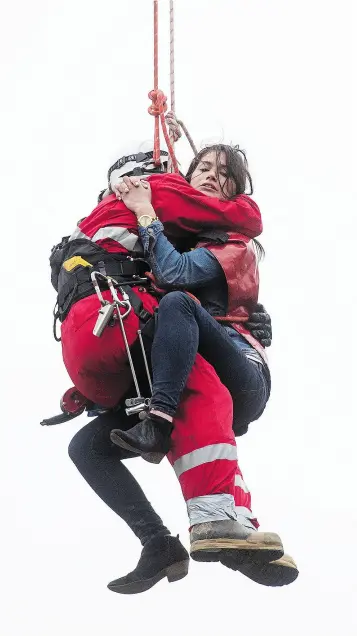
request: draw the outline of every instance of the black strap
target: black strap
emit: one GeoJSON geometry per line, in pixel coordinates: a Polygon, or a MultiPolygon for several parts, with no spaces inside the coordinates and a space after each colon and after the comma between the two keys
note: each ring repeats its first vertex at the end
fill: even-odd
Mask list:
{"type": "MultiPolygon", "coordinates": [[[[109,276],[120,285],[130,286],[129,285],[145,284],[147,279],[145,273],[150,267],[148,263],[143,259],[139,258],[130,258],[120,259],[114,258],[103,259],[103,255],[97,255],[91,258],[92,268],[84,267],[79,267],[68,276],[66,282],[61,283],[58,295],[58,317],[63,322],[74,302],[76,302],[93,293],[94,289],[91,279],[91,272],[97,270],[106,276],[109,276]]],[[[101,289],[104,290],[108,289],[106,281],[99,276],[98,282],[101,289]]]]}
{"type": "Polygon", "coordinates": [[[53,332],[54,338],[56,342],[61,342],[61,337],[59,336],[57,336],[57,323],[60,318],[60,314],[58,306],[58,302],[57,301],[53,310],[53,319],[54,317],[53,326],[53,332]]]}
{"type": "MultiPolygon", "coordinates": [[[[122,157],[113,164],[109,169],[107,177],[109,183],[110,179],[111,173],[115,170],[119,169],[129,162],[135,162],[140,163],[144,161],[150,161],[154,156],[154,151],[150,151],[145,153],[142,152],[122,157]]],[[[160,151],[160,156],[168,157],[168,151],[160,151]]]]}
{"type": "Polygon", "coordinates": [[[132,289],[129,285],[121,285],[121,288],[127,293],[130,302],[135,314],[137,315],[139,319],[142,323],[146,323],[152,317],[151,313],[144,309],[142,300],[132,289]]]}
{"type": "Polygon", "coordinates": [[[198,238],[200,242],[206,240],[218,243],[223,244],[227,243],[229,239],[229,235],[225,232],[223,230],[215,229],[209,230],[211,229],[208,229],[203,231],[203,232],[199,234],[198,238]]]}
{"type": "Polygon", "coordinates": [[[102,275],[107,276],[107,274],[105,264],[103,260],[99,261],[97,266],[98,270],[102,275]]]}

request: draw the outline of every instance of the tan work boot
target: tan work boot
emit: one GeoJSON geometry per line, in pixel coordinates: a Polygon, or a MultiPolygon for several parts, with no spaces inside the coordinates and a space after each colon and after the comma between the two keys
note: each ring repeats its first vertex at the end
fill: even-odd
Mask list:
{"type": "Polygon", "coordinates": [[[232,569],[236,569],[241,565],[247,563],[269,563],[281,558],[284,552],[280,537],[274,533],[250,531],[236,520],[226,520],[203,523],[195,525],[191,528],[190,535],[191,546],[190,555],[192,559],[202,562],[223,562],[223,558],[228,558],[233,566],[232,569]]]}
{"type": "Polygon", "coordinates": [[[240,572],[255,582],[265,586],[278,587],[291,584],[297,579],[299,572],[297,566],[292,557],[286,554],[278,560],[268,563],[246,562],[239,565],[228,555],[223,555],[220,560],[222,564],[231,569],[240,572]]]}

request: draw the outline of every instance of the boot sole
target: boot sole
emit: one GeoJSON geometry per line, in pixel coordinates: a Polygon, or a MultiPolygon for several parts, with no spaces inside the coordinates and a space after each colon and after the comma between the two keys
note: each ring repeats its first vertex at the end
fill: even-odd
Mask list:
{"type": "Polygon", "coordinates": [[[250,564],[247,563],[237,567],[234,561],[230,561],[229,557],[225,557],[221,562],[223,565],[233,570],[238,571],[255,582],[262,585],[272,587],[280,587],[288,585],[294,582],[299,577],[299,571],[293,559],[287,555],[284,555],[280,560],[265,564],[252,563],[250,564]]]}
{"type": "Polygon", "coordinates": [[[264,536],[257,537],[258,532],[248,539],[206,539],[194,541],[191,545],[190,555],[193,560],[200,562],[219,562],[223,556],[238,566],[245,563],[267,563],[280,559],[284,554],[284,550],[279,536],[274,533],[260,533],[264,536]]]}
{"type": "Polygon", "coordinates": [[[166,455],[162,453],[157,452],[143,453],[126,442],[119,437],[111,434],[110,437],[111,441],[116,445],[124,449],[134,453],[142,457],[147,462],[155,464],[159,464],[163,460],[166,455]]]}
{"type": "Polygon", "coordinates": [[[167,577],[169,584],[181,580],[187,576],[189,568],[189,560],[185,560],[174,564],[161,571],[153,577],[145,580],[131,582],[117,587],[114,582],[107,585],[108,589],[119,594],[135,594],[144,592],[150,589],[161,580],[167,577]]]}

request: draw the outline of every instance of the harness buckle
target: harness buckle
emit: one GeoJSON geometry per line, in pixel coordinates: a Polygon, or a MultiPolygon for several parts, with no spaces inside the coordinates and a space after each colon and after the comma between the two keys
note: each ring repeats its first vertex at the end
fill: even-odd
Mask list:
{"type": "Polygon", "coordinates": [[[150,158],[151,157],[148,157],[147,153],[139,152],[136,156],[136,161],[137,163],[142,162],[150,158]]]}
{"type": "Polygon", "coordinates": [[[142,309],[139,313],[139,319],[143,321],[142,322],[146,323],[152,316],[152,314],[146,310],[144,309],[142,309]]]}

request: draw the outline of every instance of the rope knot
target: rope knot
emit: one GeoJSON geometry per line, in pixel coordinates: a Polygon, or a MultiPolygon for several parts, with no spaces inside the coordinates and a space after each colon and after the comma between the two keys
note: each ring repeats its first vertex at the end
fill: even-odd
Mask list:
{"type": "Polygon", "coordinates": [[[159,89],[150,91],[148,97],[152,100],[152,104],[148,109],[149,114],[157,117],[163,114],[167,111],[168,106],[167,105],[167,98],[163,92],[159,89]]]}

